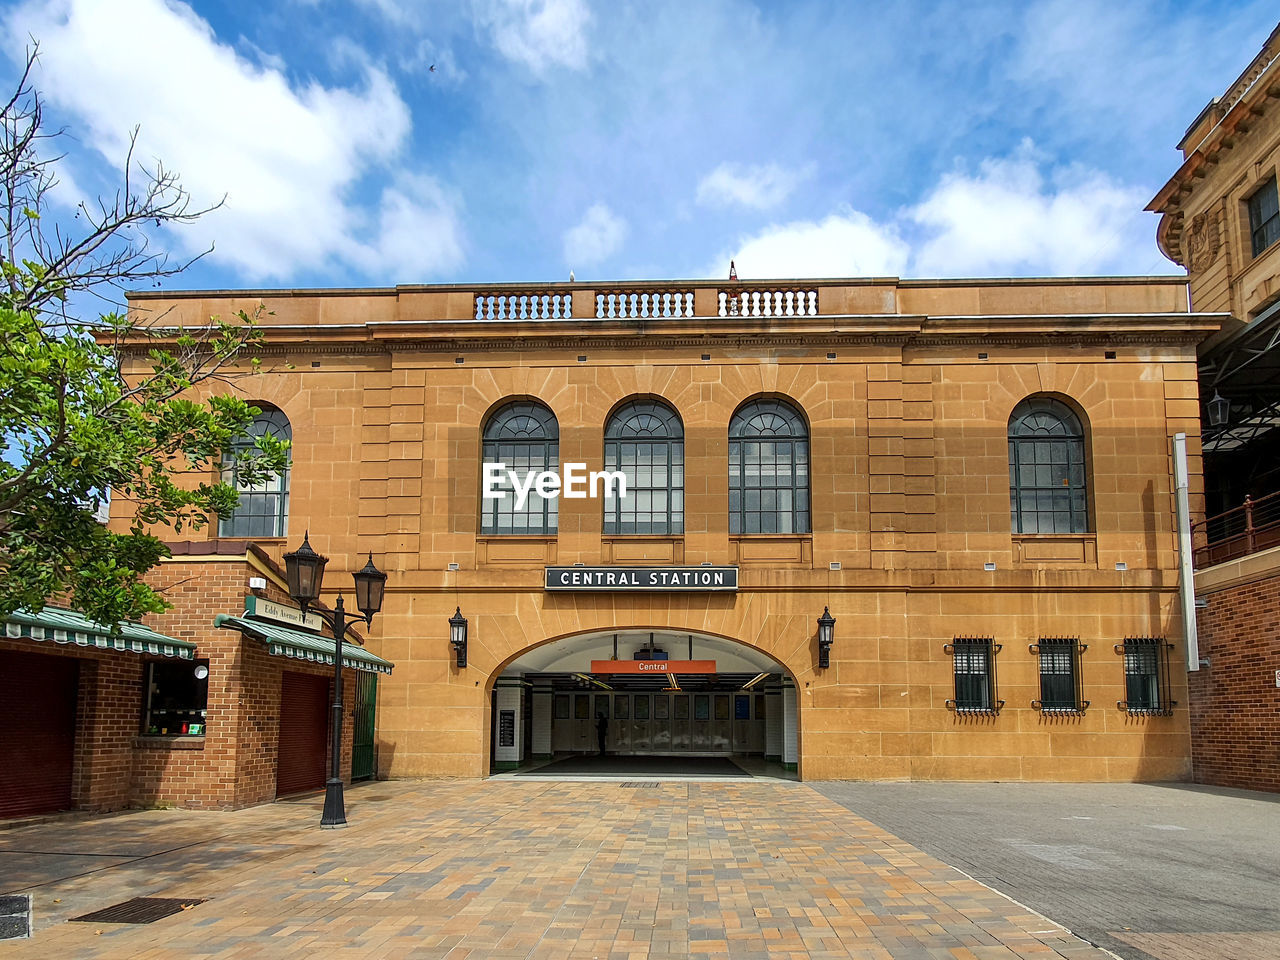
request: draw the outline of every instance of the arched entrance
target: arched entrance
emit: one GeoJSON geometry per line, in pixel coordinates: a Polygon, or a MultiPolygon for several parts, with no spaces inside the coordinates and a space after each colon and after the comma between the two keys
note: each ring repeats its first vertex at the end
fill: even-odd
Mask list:
{"type": "Polygon", "coordinates": [[[713,635],[633,628],[590,632],[544,643],[517,656],[499,671],[492,684],[491,772],[544,776],[781,776],[794,775],[797,757],[797,719],[795,687],[787,669],[770,655],[741,642],[713,635]]]}

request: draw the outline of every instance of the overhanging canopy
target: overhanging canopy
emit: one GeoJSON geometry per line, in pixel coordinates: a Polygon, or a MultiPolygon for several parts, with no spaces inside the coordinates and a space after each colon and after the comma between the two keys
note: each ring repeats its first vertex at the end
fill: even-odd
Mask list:
{"type": "MultiPolygon", "coordinates": [[[[330,638],[252,619],[221,614],[214,621],[216,627],[239,630],[265,643],[271,655],[330,665],[334,663],[334,641],[330,638]]],[[[390,674],[395,664],[370,653],[357,644],[348,641],[343,643],[343,667],[370,672],[390,674]]]]}
{"type": "Polygon", "coordinates": [[[111,628],[70,610],[47,607],[37,614],[17,610],[4,620],[4,635],[9,638],[22,638],[96,648],[193,660],[196,650],[196,644],[165,636],[139,623],[125,622],[120,625],[118,633],[113,636],[111,628]]]}

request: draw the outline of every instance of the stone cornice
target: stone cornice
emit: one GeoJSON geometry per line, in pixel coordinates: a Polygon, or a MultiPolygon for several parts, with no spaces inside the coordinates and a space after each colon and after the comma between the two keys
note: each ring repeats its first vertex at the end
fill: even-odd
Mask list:
{"type": "MultiPolygon", "coordinates": [[[[253,355],[272,356],[299,353],[321,356],[337,355],[374,356],[405,352],[447,353],[569,351],[576,349],[676,349],[694,347],[851,347],[1032,346],[1045,343],[1114,344],[1196,344],[1221,328],[1229,314],[1127,314],[1067,316],[943,316],[802,317],[789,325],[746,323],[717,320],[591,321],[545,321],[535,324],[506,321],[474,321],[467,323],[348,324],[321,326],[272,326],[267,341],[249,352],[253,355]]],[[[156,338],[124,348],[129,354],[156,347],[156,338]]]]}
{"type": "MultiPolygon", "coordinates": [[[[527,321],[417,322],[328,325],[280,325],[267,329],[267,342],[252,351],[266,355],[289,353],[373,355],[396,352],[514,352],[605,349],[665,350],[696,347],[752,347],[877,346],[1001,344],[1012,346],[1056,342],[1146,344],[1196,344],[1219,330],[1229,314],[1191,313],[1149,313],[1045,317],[1040,315],[958,316],[887,315],[795,318],[788,321],[725,318],[636,321],[527,321]]],[[[155,347],[155,336],[126,351],[135,353],[155,347]]]]}

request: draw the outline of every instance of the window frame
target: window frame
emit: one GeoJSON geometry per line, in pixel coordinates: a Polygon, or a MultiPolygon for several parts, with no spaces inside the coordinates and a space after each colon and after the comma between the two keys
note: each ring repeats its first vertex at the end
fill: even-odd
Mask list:
{"type": "Polygon", "coordinates": [[[944,651],[952,657],[953,687],[954,698],[946,701],[947,707],[962,715],[998,715],[1005,704],[1004,700],[998,699],[996,658],[1003,646],[990,637],[956,637],[952,642],[944,645],[944,651]],[[974,662],[971,658],[976,654],[982,654],[983,670],[960,669],[974,662]],[[980,683],[966,684],[962,695],[961,677],[985,677],[980,683]],[[976,698],[971,695],[975,688],[982,694],[976,698]]]}
{"type": "Polygon", "coordinates": [[[1117,702],[1117,707],[1134,716],[1170,716],[1176,703],[1171,696],[1171,674],[1169,660],[1169,652],[1173,645],[1162,637],[1149,637],[1131,636],[1115,646],[1116,652],[1121,655],[1125,687],[1125,699],[1117,702]],[[1151,665],[1149,671],[1131,669],[1141,665],[1151,665]],[[1136,698],[1132,695],[1139,690],[1143,696],[1136,698]]]}
{"type": "Polygon", "coordinates": [[[776,535],[806,536],[812,533],[811,502],[811,451],[809,425],[800,408],[789,400],[778,397],[756,397],[741,404],[731,417],[728,430],[729,532],[731,536],[776,535]],[[772,448],[766,460],[763,447],[787,446],[785,465],[789,483],[776,482],[767,486],[762,482],[770,470],[776,480],[784,460],[772,448]],[[748,481],[752,464],[756,467],[757,484],[753,487],[748,481]],[[764,518],[770,515],[778,529],[764,529],[764,518]],[[790,507],[778,506],[782,493],[787,493],[790,507]],[[775,417],[774,423],[751,425],[765,417],[775,417]],[[750,509],[750,495],[758,494],[756,509],[750,509]],[[765,508],[767,494],[773,494],[773,507],[765,508]],[[757,448],[756,459],[747,459],[752,446],[757,448]],[[758,517],[753,530],[749,517],[758,517]]]}
{"type": "MultiPolygon", "coordinates": [[[[481,432],[481,474],[485,462],[507,462],[500,452],[502,447],[524,449],[524,457],[507,465],[515,470],[517,462],[529,470],[560,472],[558,419],[547,404],[532,398],[515,398],[499,403],[485,419],[481,432]],[[536,421],[545,433],[541,436],[502,435],[502,431],[519,418],[536,421]]],[[[517,513],[511,489],[505,482],[501,487],[509,493],[506,498],[486,500],[481,492],[479,516],[479,535],[484,537],[527,536],[555,537],[558,532],[558,497],[541,497],[534,488],[530,490],[524,509],[517,513]],[[516,516],[539,519],[540,523],[516,527],[516,516]],[[499,521],[503,516],[511,518],[512,527],[503,529],[499,521]],[[540,506],[536,511],[529,508],[535,503],[540,506]]]]}
{"type": "Polygon", "coordinates": [[[1029,645],[1029,652],[1037,655],[1039,679],[1040,697],[1031,702],[1032,707],[1043,714],[1060,715],[1079,715],[1085,713],[1090,703],[1082,697],[1081,654],[1088,648],[1088,644],[1081,644],[1078,637],[1042,637],[1037,643],[1029,645]],[[1069,688],[1070,696],[1063,696],[1060,690],[1052,700],[1046,689],[1046,677],[1065,677],[1069,678],[1061,685],[1069,688]],[[1068,666],[1065,673],[1059,670],[1046,672],[1046,665],[1057,666],[1064,663],[1068,666]]]}
{"type": "Polygon", "coordinates": [[[1091,475],[1086,422],[1082,414],[1058,397],[1034,394],[1021,400],[1010,413],[1007,430],[1012,534],[1018,536],[1053,535],[1083,536],[1092,533],[1093,513],[1090,507],[1091,475]],[[1024,426],[1031,417],[1055,416],[1062,432],[1034,433],[1024,426]],[[1055,506],[1056,494],[1065,487],[1067,494],[1065,511],[1055,506]],[[1067,529],[1058,529],[1059,517],[1065,513],[1067,529]],[[1032,497],[1033,509],[1027,509],[1024,502],[1032,497]],[[1029,469],[1034,479],[1029,483],[1024,479],[1029,469]],[[1070,482],[1078,470],[1079,483],[1070,482]],[[1046,518],[1053,529],[1043,529],[1046,518]]]}
{"type": "Polygon", "coordinates": [[[140,719],[140,735],[174,738],[205,736],[207,732],[208,692],[210,661],[205,659],[148,660],[144,665],[143,678],[142,715],[140,719]],[[152,689],[157,686],[156,675],[157,666],[172,671],[184,669],[192,674],[191,681],[194,688],[194,702],[193,706],[160,708],[153,705],[153,699],[160,691],[152,689]],[[165,730],[161,733],[161,722],[152,723],[154,714],[199,714],[198,722],[193,717],[172,721],[174,725],[198,723],[200,729],[196,732],[168,731],[169,722],[165,721],[165,730]],[[194,671],[203,665],[207,673],[204,678],[194,677],[194,671]]]}
{"type": "Polygon", "coordinates": [[[665,402],[655,398],[633,398],[619,405],[605,422],[603,462],[605,471],[621,471],[627,476],[627,497],[605,496],[603,506],[603,536],[676,536],[684,533],[684,486],[685,470],[683,425],[676,410],[665,402]],[[659,453],[667,482],[660,485],[651,480],[659,467],[659,453]],[[662,521],[654,518],[660,512],[651,507],[658,493],[663,495],[662,521]],[[650,482],[641,484],[639,478],[643,465],[649,468],[650,482]],[[650,507],[641,511],[640,504],[647,496],[650,507]],[[628,447],[632,447],[632,458],[629,464],[625,457],[628,447]],[[642,513],[651,518],[644,522],[634,519],[642,513]],[[642,449],[649,454],[648,461],[641,455],[642,449]]]}
{"type": "Polygon", "coordinates": [[[232,444],[230,463],[224,458],[221,468],[221,479],[232,486],[241,499],[235,510],[225,517],[218,517],[217,537],[227,539],[284,539],[288,534],[289,502],[291,465],[280,474],[274,475],[275,489],[271,488],[271,481],[257,488],[249,487],[241,488],[238,481],[236,462],[242,454],[255,449],[257,438],[268,433],[292,442],[292,425],[284,411],[270,404],[254,403],[261,412],[253,418],[247,435],[238,439],[232,444]],[[259,511],[248,512],[245,508],[245,496],[265,499],[274,502],[274,510],[269,514],[259,511]],[[250,525],[269,518],[272,532],[266,533],[254,532],[250,525]]]}
{"type": "Polygon", "coordinates": [[[1260,184],[1245,200],[1249,226],[1250,245],[1253,258],[1257,258],[1280,241],[1280,194],[1278,190],[1277,177],[1274,171],[1271,176],[1260,184]],[[1269,199],[1269,212],[1263,209],[1263,202],[1269,199]],[[1268,232],[1271,236],[1267,239],[1268,232]]]}

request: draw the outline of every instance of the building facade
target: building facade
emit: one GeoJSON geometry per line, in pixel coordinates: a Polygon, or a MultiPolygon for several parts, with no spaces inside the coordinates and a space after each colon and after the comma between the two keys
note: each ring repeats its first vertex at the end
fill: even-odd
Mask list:
{"type": "MultiPolygon", "coordinates": [[[[273,560],[308,536],[334,569],[356,569],[370,552],[391,579],[366,649],[396,667],[377,684],[376,751],[380,777],[480,776],[543,757],[579,754],[756,754],[795,768],[802,778],[1117,780],[1189,777],[1190,743],[1172,511],[1171,437],[1199,434],[1195,347],[1223,318],[1187,313],[1184,283],[1174,277],[1088,280],[712,282],[135,294],[131,310],[186,325],[262,303],[270,312],[260,370],[236,386],[264,410],[264,428],[291,432],[293,466],[277,485],[252,491],[198,550],[247,539],[273,560]],[[484,498],[488,461],[527,471],[620,471],[632,485],[628,498],[543,496],[484,498]]],[[[206,596],[198,576],[171,615],[203,623],[239,612],[239,598],[206,596]]],[[[172,581],[186,557],[175,557],[157,575],[172,581]]],[[[129,503],[116,500],[113,523],[127,519],[129,503]]]]}
{"type": "Polygon", "coordinates": [[[1200,608],[1199,668],[1189,673],[1195,778],[1204,783],[1280,791],[1280,477],[1280,276],[1280,201],[1277,196],[1277,169],[1280,162],[1280,31],[1277,27],[1234,84],[1206,105],[1178,145],[1184,162],[1147,208],[1162,215],[1157,237],[1165,255],[1188,269],[1191,304],[1194,310],[1230,313],[1230,320],[1200,347],[1198,361],[1205,416],[1203,443],[1207,517],[1196,525],[1197,586],[1200,608]]]}

